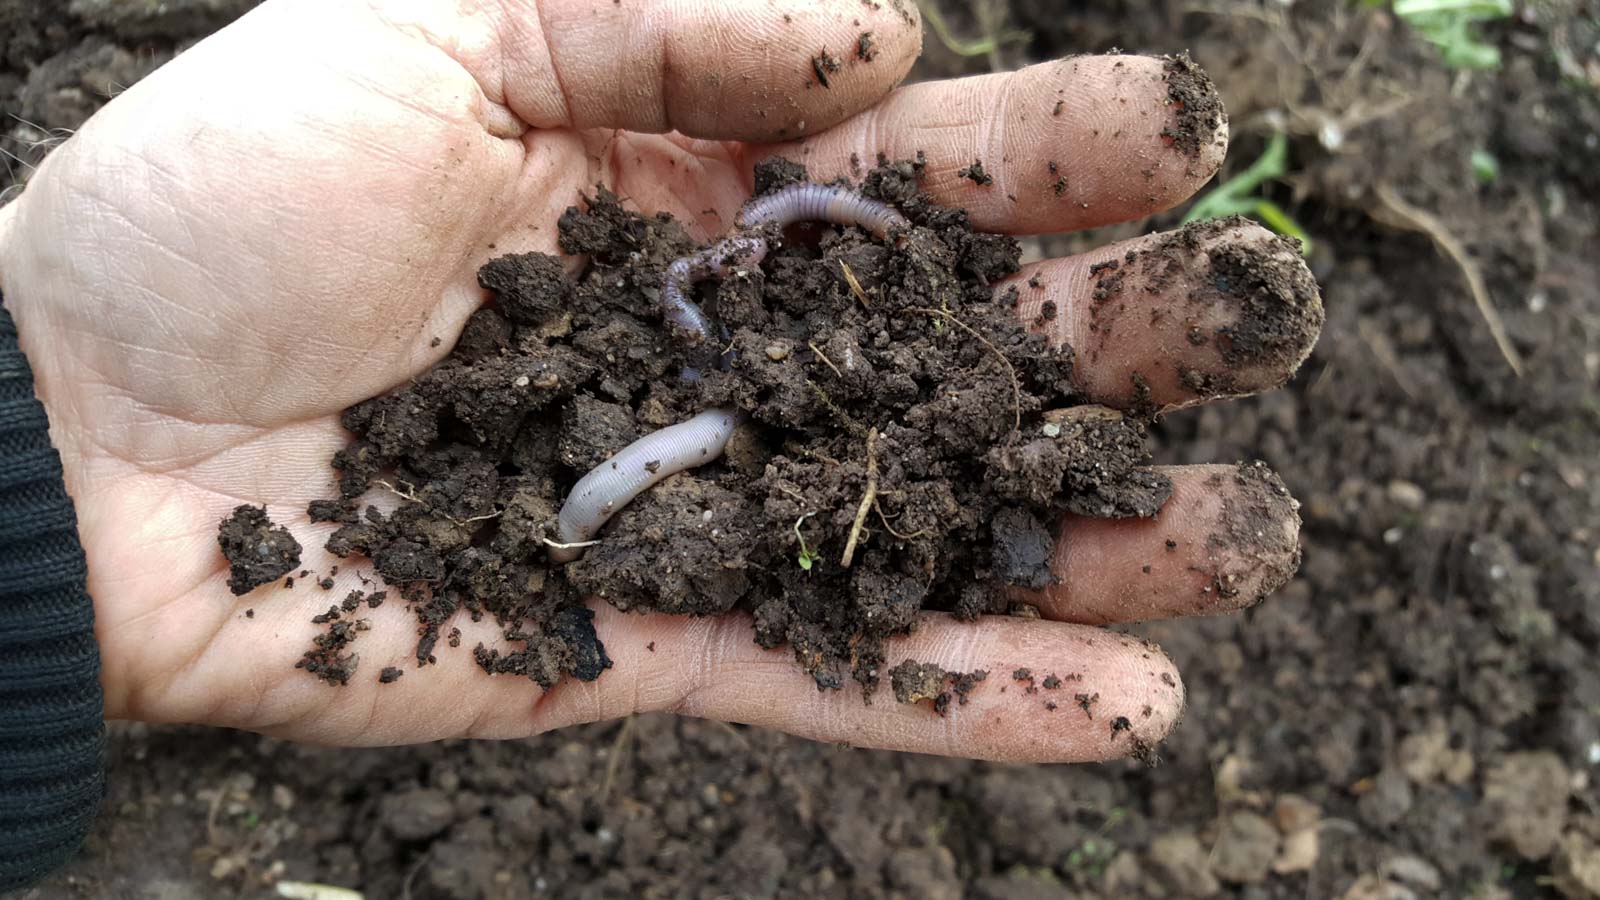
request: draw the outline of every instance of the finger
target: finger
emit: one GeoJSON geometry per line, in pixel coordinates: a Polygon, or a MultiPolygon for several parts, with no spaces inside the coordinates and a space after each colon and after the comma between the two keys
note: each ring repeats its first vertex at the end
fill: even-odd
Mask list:
{"type": "Polygon", "coordinates": [[[1108,56],[1067,58],[1007,73],[906,86],[873,109],[803,142],[753,149],[756,159],[779,155],[804,163],[814,178],[856,175],[881,153],[894,160],[926,154],[923,187],[937,203],[968,208],[974,225],[983,230],[1030,233],[1072,230],[1131,220],[1171,207],[1192,195],[1219,168],[1227,146],[1227,125],[1220,99],[1207,76],[1185,58],[1108,56]],[[978,159],[993,183],[979,183],[961,171],[978,159]]]}
{"type": "Polygon", "coordinates": [[[1069,516],[1063,521],[1050,570],[1059,582],[1040,592],[1018,592],[1018,598],[1036,604],[1047,619],[1095,624],[1233,612],[1260,602],[1291,579],[1300,563],[1298,506],[1279,477],[1262,464],[1160,467],[1172,479],[1173,494],[1154,518],[1111,520],[1069,516]]]}
{"type": "Polygon", "coordinates": [[[909,705],[895,701],[886,669],[882,686],[867,705],[852,681],[842,690],[820,691],[787,649],[765,650],[753,643],[751,621],[741,614],[703,620],[661,615],[628,616],[603,606],[596,621],[615,667],[592,684],[564,681],[538,700],[531,722],[541,730],[649,711],[664,711],[772,728],[815,740],[847,743],[853,746],[1017,762],[1082,762],[1144,753],[1165,737],[1181,713],[1184,693],[1173,664],[1157,649],[1134,638],[1077,625],[1009,618],[959,622],[942,615],[927,615],[913,634],[889,642],[887,668],[907,659],[934,663],[953,672],[987,671],[962,703],[953,698],[944,717],[935,712],[929,700],[909,705]],[[1021,667],[1036,673],[1035,690],[1011,677],[1021,667]],[[1037,686],[1051,673],[1059,679],[1048,691],[1037,686]]]}
{"type": "Polygon", "coordinates": [[[1207,222],[1110,245],[1081,255],[1031,264],[1001,286],[1019,289],[1018,309],[1026,325],[1075,350],[1074,375],[1084,393],[1095,402],[1120,408],[1173,408],[1272,389],[1286,382],[1310,352],[1325,320],[1320,291],[1295,243],[1243,219],[1207,222]]]}
{"type": "Polygon", "coordinates": [[[1184,693],[1175,668],[1159,649],[1133,638],[1081,625],[1016,618],[986,617],[971,623],[929,613],[913,634],[889,641],[883,684],[867,705],[853,681],[841,690],[820,691],[787,647],[765,651],[754,642],[752,621],[744,614],[709,618],[623,613],[597,603],[595,628],[613,665],[590,683],[567,678],[546,692],[522,676],[485,674],[474,663],[470,647],[501,645],[498,626],[460,614],[441,626],[445,634],[459,628],[458,640],[440,640],[434,665],[417,668],[415,616],[397,601],[348,614],[372,624],[347,650],[359,655],[347,684],[333,687],[293,667],[313,635],[325,630],[308,624],[308,612],[324,610],[348,592],[343,583],[327,593],[312,588],[278,593],[271,604],[242,597],[204,651],[184,661],[157,698],[144,689],[122,702],[111,714],[161,722],[197,722],[253,730],[296,740],[341,745],[386,745],[454,738],[505,739],[643,712],[671,712],[777,729],[807,738],[864,747],[1018,762],[1082,762],[1146,753],[1164,738],[1181,715],[1184,693]],[[888,669],[907,659],[936,664],[956,674],[985,669],[987,676],[941,717],[927,700],[907,705],[894,700],[888,669]],[[391,666],[404,672],[394,683],[379,683],[380,673],[391,666]],[[1037,674],[1032,685],[1011,677],[1021,667],[1037,674]]]}
{"type": "Polygon", "coordinates": [[[916,5],[909,0],[864,4],[856,0],[777,0],[757,4],[731,0],[623,0],[619,2],[564,0],[502,0],[498,53],[479,66],[489,94],[502,90],[505,103],[522,119],[537,128],[606,127],[649,132],[677,131],[696,137],[744,140],[773,140],[823,129],[872,105],[903,78],[921,50],[921,31],[916,5]]]}

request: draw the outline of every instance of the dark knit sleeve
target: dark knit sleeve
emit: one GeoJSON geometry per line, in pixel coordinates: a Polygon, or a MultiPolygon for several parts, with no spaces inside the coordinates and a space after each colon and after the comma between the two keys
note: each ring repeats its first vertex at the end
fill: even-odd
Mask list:
{"type": "Polygon", "coordinates": [[[15,325],[0,296],[0,892],[28,885],[65,861],[81,845],[103,794],[103,701],[99,680],[99,654],[93,631],[93,610],[86,588],[86,567],[71,499],[66,492],[59,455],[50,442],[45,411],[35,396],[32,374],[20,350],[15,325]]]}

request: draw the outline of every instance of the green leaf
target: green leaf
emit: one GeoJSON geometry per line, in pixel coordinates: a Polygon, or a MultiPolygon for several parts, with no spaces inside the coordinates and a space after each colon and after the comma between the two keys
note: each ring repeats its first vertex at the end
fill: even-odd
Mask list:
{"type": "Polygon", "coordinates": [[[1309,257],[1312,249],[1312,242],[1309,236],[1294,219],[1273,202],[1265,199],[1256,200],[1254,213],[1267,227],[1278,233],[1295,238],[1300,242],[1302,255],[1309,257]]]}
{"type": "Polygon", "coordinates": [[[1497,158],[1491,153],[1479,147],[1471,152],[1470,161],[1473,173],[1479,182],[1487,184],[1495,182],[1500,174],[1500,166],[1497,158]]]}

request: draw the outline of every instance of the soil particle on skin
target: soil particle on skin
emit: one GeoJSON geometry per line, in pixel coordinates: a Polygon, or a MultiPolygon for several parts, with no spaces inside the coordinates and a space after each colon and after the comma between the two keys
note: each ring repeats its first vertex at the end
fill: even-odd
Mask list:
{"type": "Polygon", "coordinates": [[[876,58],[878,51],[871,31],[861,33],[858,37],[856,45],[856,57],[863,62],[870,62],[876,58]]]}
{"type": "Polygon", "coordinates": [[[842,64],[838,57],[832,55],[825,49],[812,58],[811,64],[813,72],[819,84],[824,88],[831,88],[829,76],[836,74],[842,68],[842,64]]]}
{"type": "Polygon", "coordinates": [[[1164,71],[1170,105],[1176,116],[1175,124],[1163,132],[1163,136],[1182,153],[1191,158],[1199,158],[1202,148],[1217,141],[1219,132],[1224,127],[1225,113],[1220,95],[1209,77],[1187,54],[1187,53],[1166,57],[1164,71]]]}
{"type": "Polygon", "coordinates": [[[394,667],[386,667],[381,672],[379,678],[380,683],[387,684],[393,683],[404,675],[404,670],[394,667]]]}
{"type": "Polygon", "coordinates": [[[985,171],[981,160],[974,160],[970,165],[957,171],[957,177],[967,179],[981,186],[987,186],[992,184],[995,179],[985,171]]]}
{"type": "Polygon", "coordinates": [[[320,619],[328,624],[327,630],[313,639],[313,645],[296,664],[296,668],[301,668],[331,685],[346,685],[355,673],[359,663],[359,654],[348,650],[361,632],[367,631],[371,626],[367,619],[345,620],[340,617],[339,607],[331,607],[328,612],[314,619],[320,619]]]}
{"type": "Polygon", "coordinates": [[[908,658],[890,670],[891,688],[898,702],[908,704],[931,701],[933,710],[941,716],[946,715],[952,702],[965,706],[972,690],[987,678],[988,672],[981,669],[966,673],[948,671],[934,663],[921,663],[908,658]]]}
{"type": "MultiPolygon", "coordinates": [[[[711,616],[742,608],[754,615],[757,644],[788,647],[821,688],[877,687],[888,637],[908,632],[924,608],[968,618],[1008,611],[1007,588],[1050,585],[1055,522],[1065,513],[1102,517],[1153,516],[1170,493],[1171,483],[1147,467],[1144,424],[1102,408],[1076,405],[1071,352],[1027,331],[1016,312],[1016,290],[996,294],[990,285],[1017,270],[1020,248],[1013,238],[972,231],[964,211],[933,205],[919,188],[924,159],[880,162],[864,179],[862,193],[899,207],[912,225],[892,246],[855,229],[813,224],[779,236],[762,264],[692,286],[707,313],[728,331],[723,367],[700,339],[663,327],[658,303],[665,268],[696,248],[671,217],[634,215],[604,188],[560,217],[558,245],[591,261],[576,279],[558,257],[522,253],[490,261],[478,275],[495,302],[471,317],[449,357],[399,390],[355,405],[341,419],[355,437],[336,457],[341,497],[312,505],[318,520],[340,523],[326,547],[338,556],[364,555],[418,616],[418,664],[430,663],[451,617],[461,612],[498,621],[504,646],[478,646],[472,654],[486,672],[521,674],[549,687],[564,674],[592,680],[611,664],[582,597],[598,597],[621,609],[711,616]],[[722,460],[673,476],[616,512],[578,561],[551,568],[544,549],[565,494],[579,477],[642,435],[713,407],[733,408],[747,417],[722,460]],[[400,500],[389,512],[355,502],[373,488],[400,500]]],[[[758,195],[806,180],[805,168],[780,158],[756,167],[758,195]]],[[[951,675],[929,697],[940,711],[963,699],[980,677],[951,675]]],[[[314,660],[318,672],[343,672],[337,641],[314,660]]]]}
{"type": "Polygon", "coordinates": [[[276,525],[268,518],[265,506],[255,507],[247,504],[238,506],[219,524],[218,543],[230,566],[229,588],[236,595],[242,596],[256,587],[284,577],[300,563],[301,546],[285,527],[276,525]]]}

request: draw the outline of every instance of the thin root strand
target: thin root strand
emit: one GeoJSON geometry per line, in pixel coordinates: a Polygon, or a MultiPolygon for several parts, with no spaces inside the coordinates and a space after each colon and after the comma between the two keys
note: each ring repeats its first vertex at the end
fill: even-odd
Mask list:
{"type": "Polygon", "coordinates": [[[850,566],[868,514],[876,499],[878,484],[877,459],[876,459],[878,432],[877,428],[872,428],[867,434],[867,459],[866,463],[867,483],[865,493],[859,506],[841,558],[841,566],[846,568],[850,566]]]}

